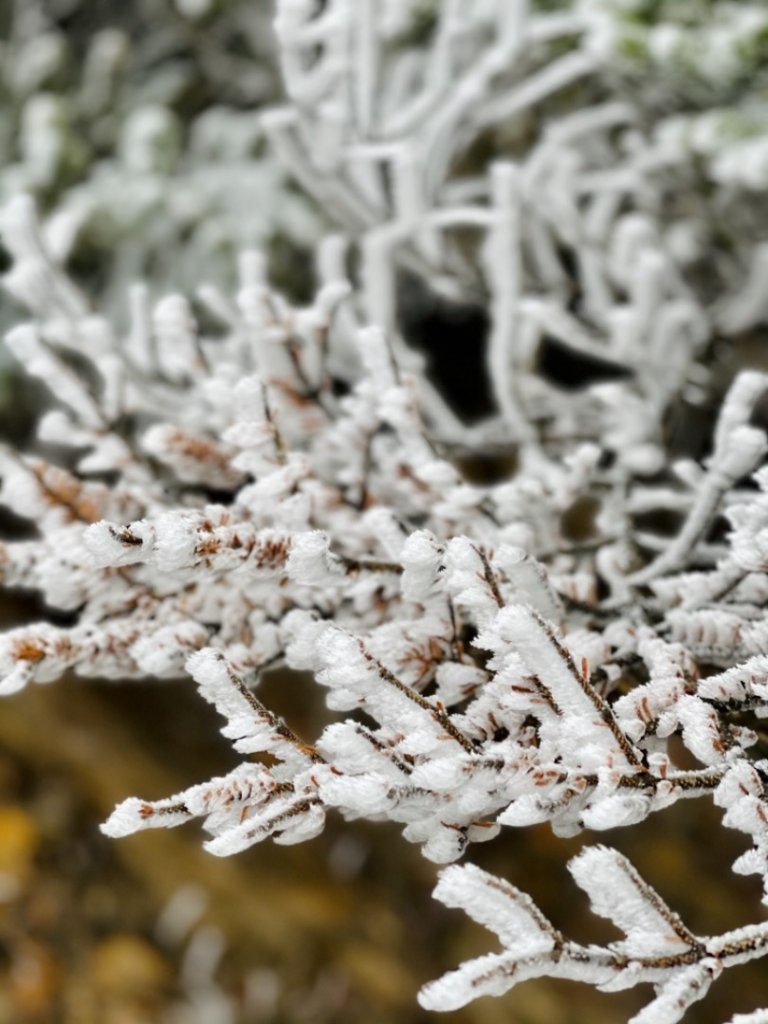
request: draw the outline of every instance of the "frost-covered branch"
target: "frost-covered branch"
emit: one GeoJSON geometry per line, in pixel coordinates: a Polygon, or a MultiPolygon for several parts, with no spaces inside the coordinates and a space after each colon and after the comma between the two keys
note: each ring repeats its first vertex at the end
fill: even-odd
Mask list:
{"type": "MultiPolygon", "coordinates": [[[[763,11],[715,4],[716,31],[690,14],[671,34],[657,31],[647,5],[582,0],[557,13],[533,3],[279,2],[275,24],[286,102],[245,126],[235,117],[221,137],[268,141],[274,211],[247,235],[234,288],[202,258],[194,291],[163,293],[165,277],[129,288],[114,316],[113,279],[103,295],[87,295],[67,270],[81,231],[99,214],[98,175],[36,214],[30,165],[0,212],[0,229],[9,263],[3,286],[27,314],[7,335],[8,352],[49,394],[32,451],[0,450],[0,503],[30,526],[30,537],[0,543],[0,579],[6,588],[32,590],[61,615],[0,633],[0,693],[76,674],[115,679],[192,677],[243,761],[229,773],[155,802],[127,798],[103,826],[111,836],[202,819],[211,853],[227,856],[268,838],[288,844],[317,836],[329,815],[392,821],[436,863],[449,863],[505,829],[548,823],[558,836],[634,826],[683,799],[710,800],[751,844],[733,868],[768,880],[768,769],[763,722],[768,714],[768,483],[764,372],[725,361],[722,348],[765,323],[765,255],[757,212],[743,218],[743,195],[765,186],[758,128],[728,142],[728,110],[702,110],[702,91],[747,110],[727,54],[762,52],[763,11]],[[313,200],[336,227],[316,248],[314,297],[302,306],[271,283],[268,256],[250,248],[293,210],[304,249],[320,231],[313,200]],[[336,718],[315,736],[300,736],[261,699],[260,684],[273,669],[310,672],[336,718]],[[462,386],[486,391],[484,411],[470,427],[440,377],[458,365],[462,386]],[[636,78],[648,63],[675,77],[675,114],[636,78]],[[417,354],[402,296],[411,286],[421,297],[430,342],[417,354]],[[486,337],[463,331],[458,358],[446,342],[468,302],[484,312],[486,337]],[[723,67],[685,59],[692,41],[711,54],[718,38],[723,67]],[[289,175],[307,194],[290,193],[289,175]]],[[[565,977],[614,988],[652,981],[658,996],[634,1022],[675,1022],[724,968],[768,953],[765,923],[711,937],[694,936],[618,853],[592,846],[571,863],[575,880],[627,937],[602,948],[571,943],[517,889],[470,866],[445,871],[437,895],[496,931],[506,950],[470,963],[423,990],[423,1004],[446,1010],[533,976],[565,977]]],[[[157,109],[128,119],[122,170],[107,169],[107,182],[153,184],[148,211],[168,197],[158,165],[172,128],[157,109]]],[[[172,225],[126,264],[140,269],[176,230],[172,225]]],[[[169,188],[188,184],[186,163],[169,188]]]]}
{"type": "Polygon", "coordinates": [[[474,920],[495,932],[505,947],[504,952],[478,958],[425,987],[418,998],[426,1009],[447,1011],[457,1009],[481,995],[500,995],[520,982],[537,977],[553,977],[584,982],[611,992],[650,982],[656,987],[656,998],[631,1019],[631,1024],[676,1024],[692,1004],[705,997],[711,984],[728,968],[765,955],[768,938],[768,925],[750,926],[713,938],[695,936],[621,854],[607,847],[591,847],[570,862],[569,868],[577,883],[588,895],[594,912],[612,921],[627,937],[606,947],[582,945],[568,940],[542,914],[529,897],[511,885],[471,865],[446,869],[442,874],[434,895],[448,906],[465,910],[474,920]]]}

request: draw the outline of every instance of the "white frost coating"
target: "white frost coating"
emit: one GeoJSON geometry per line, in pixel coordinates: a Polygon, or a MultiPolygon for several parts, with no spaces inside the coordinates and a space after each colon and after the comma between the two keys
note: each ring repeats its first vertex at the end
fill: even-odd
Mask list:
{"type": "Polygon", "coordinates": [[[169,513],[159,518],[154,522],[155,536],[152,555],[159,571],[171,573],[188,567],[194,563],[196,555],[196,536],[184,521],[169,513]]]}
{"type": "MultiPolygon", "coordinates": [[[[205,17],[205,62],[179,61],[176,95],[218,93],[218,74],[235,73],[244,109],[209,109],[183,127],[152,74],[140,92],[125,74],[128,38],[100,32],[79,61],[20,4],[14,6],[5,114],[19,127],[0,174],[0,227],[11,262],[2,285],[28,312],[8,340],[18,365],[44,382],[54,406],[39,423],[47,457],[0,450],[0,503],[35,527],[34,540],[0,543],[0,578],[67,616],[6,630],[0,639],[0,692],[77,674],[115,679],[174,678],[188,666],[237,751],[265,757],[158,803],[125,802],[105,826],[114,835],[203,817],[214,854],[231,854],[263,839],[300,842],[322,830],[328,807],[344,818],[389,819],[436,864],[458,859],[505,828],[547,823],[558,837],[634,825],[683,799],[711,799],[747,842],[733,869],[768,880],[767,773],[758,742],[768,710],[768,480],[763,409],[768,378],[757,370],[738,373],[725,398],[710,355],[766,325],[766,223],[755,197],[768,183],[765,117],[742,90],[759,79],[768,16],[758,3],[713,3],[706,14],[663,0],[648,18],[618,0],[576,0],[566,12],[522,2],[276,1],[277,37],[287,105],[261,115],[268,61],[222,53],[221,38],[260,47],[268,15],[246,0],[177,5],[183,18],[205,17]],[[288,665],[285,687],[321,685],[339,718],[315,736],[298,735],[260,700],[261,675],[288,665]],[[319,247],[316,296],[299,307],[271,287],[267,239],[306,251],[320,230],[302,188],[336,233],[319,247]],[[95,241],[109,252],[85,299],[66,272],[95,241]],[[483,159],[489,128],[514,162],[483,159]],[[225,294],[232,256],[242,248],[237,295],[225,294]],[[694,426],[701,457],[677,458],[694,426]],[[487,317],[487,344],[476,364],[469,356],[487,317]],[[81,152],[101,155],[68,182],[81,152]],[[703,767],[681,770],[680,746],[703,767]],[[125,120],[112,117],[111,98],[120,95],[125,120]],[[71,137],[70,108],[86,137],[71,137]],[[144,270],[150,283],[122,288],[144,270]],[[50,462],[64,446],[67,470],[50,462]],[[36,218],[33,192],[50,214],[36,218]]],[[[626,936],[606,947],[580,947],[561,936],[517,889],[472,869],[445,874],[439,896],[476,914],[506,945],[424,990],[424,1005],[449,1010],[529,977],[563,977],[614,990],[647,981],[658,993],[639,1021],[676,1020],[722,967],[763,955],[768,945],[764,923],[709,938],[694,937],[619,855],[598,848],[574,862],[574,876],[626,936]]]]}
{"type": "Polygon", "coordinates": [[[199,623],[192,620],[188,620],[166,626],[149,634],[132,646],[132,654],[141,670],[149,676],[183,675],[188,655],[208,644],[209,632],[199,623]]]}
{"type": "Polygon", "coordinates": [[[627,859],[613,849],[598,846],[588,848],[570,862],[569,869],[578,885],[588,894],[594,912],[608,919],[627,935],[621,946],[628,956],[639,957],[679,953],[689,945],[683,935],[689,934],[679,918],[671,912],[660,898],[640,877],[627,859]]]}
{"type": "Polygon", "coordinates": [[[243,820],[262,813],[269,821],[280,813],[275,806],[285,809],[285,799],[277,782],[263,766],[247,763],[239,766],[227,775],[190,788],[170,798],[154,802],[144,802],[132,798],[119,805],[102,828],[103,833],[113,837],[123,836],[141,829],[161,827],[172,827],[198,817],[203,817],[206,830],[226,843],[232,834],[239,835],[243,820]]]}
{"type": "Polygon", "coordinates": [[[551,949],[554,944],[553,935],[532,900],[493,876],[472,865],[461,867],[451,867],[443,871],[434,893],[435,897],[447,906],[465,910],[476,922],[493,931],[505,946],[531,938],[541,945],[541,949],[551,949]]]}
{"type": "Polygon", "coordinates": [[[444,552],[437,538],[429,531],[422,530],[412,533],[405,543],[401,556],[403,571],[401,584],[403,595],[407,600],[424,601],[439,590],[438,579],[444,559],[444,552]]]}
{"type": "Polygon", "coordinates": [[[575,879],[588,893],[594,911],[610,918],[627,936],[626,940],[606,946],[583,946],[566,939],[541,913],[530,898],[508,884],[472,866],[448,869],[442,875],[434,894],[449,907],[459,907],[500,936],[505,952],[481,956],[422,988],[418,1001],[427,1009],[446,1011],[460,1008],[480,995],[500,995],[527,978],[545,976],[583,981],[612,991],[652,981],[658,996],[632,1019],[633,1024],[677,1024],[692,1003],[704,997],[712,981],[728,966],[760,955],[766,938],[754,929],[741,929],[713,939],[693,935],[619,853],[605,847],[588,848],[569,864],[575,879]]]}
{"type": "Polygon", "coordinates": [[[104,414],[92,398],[84,384],[55,353],[43,344],[36,329],[30,325],[23,325],[15,328],[6,335],[4,341],[17,360],[24,365],[28,373],[40,379],[50,389],[54,396],[72,412],[77,422],[86,428],[97,430],[104,427],[104,414]]]}
{"type": "Polygon", "coordinates": [[[611,795],[601,799],[596,798],[593,804],[585,809],[581,815],[581,822],[584,827],[600,831],[616,827],[626,827],[643,821],[650,813],[653,803],[650,798],[644,795],[622,794],[624,795],[611,795]]]}
{"type": "Polygon", "coordinates": [[[722,966],[715,958],[707,958],[681,971],[664,984],[655,999],[631,1019],[630,1024],[677,1024],[687,1009],[695,1002],[705,997],[711,984],[722,971],[722,966]]]}
{"type": "Polygon", "coordinates": [[[240,852],[262,839],[270,837],[279,844],[290,845],[312,839],[324,828],[325,816],[321,806],[316,802],[296,797],[289,799],[276,798],[263,810],[205,843],[205,850],[217,856],[229,856],[240,852]]]}
{"type": "Polygon", "coordinates": [[[343,569],[338,561],[334,562],[330,556],[330,542],[328,536],[320,530],[309,533],[296,535],[293,540],[286,568],[289,576],[295,582],[312,586],[321,586],[330,582],[336,577],[343,575],[343,569]]]}
{"type": "Polygon", "coordinates": [[[154,528],[151,524],[141,521],[132,523],[130,533],[109,522],[102,521],[91,526],[83,533],[83,540],[98,566],[119,566],[135,564],[143,561],[154,543],[156,534],[154,528]]]}
{"type": "Polygon", "coordinates": [[[487,622],[499,609],[498,596],[494,589],[498,589],[499,579],[482,546],[474,543],[468,537],[453,537],[447,546],[445,561],[445,585],[449,593],[459,607],[466,608],[469,613],[477,616],[482,623],[487,622]]]}
{"type": "Polygon", "coordinates": [[[294,609],[283,618],[281,625],[286,662],[290,667],[299,670],[311,670],[316,663],[317,640],[327,627],[326,623],[318,619],[310,612],[300,609],[294,609]]]}
{"type": "Polygon", "coordinates": [[[695,697],[683,695],[679,699],[676,706],[676,717],[682,727],[684,742],[693,755],[704,764],[713,765],[723,761],[725,753],[725,748],[721,734],[719,721],[716,711],[695,697]]]}
{"type": "Polygon", "coordinates": [[[561,604],[548,581],[546,571],[542,565],[528,556],[524,550],[503,544],[496,553],[494,562],[505,574],[512,584],[516,599],[531,606],[545,618],[551,621],[558,621],[562,614],[561,604]]]}
{"type": "Polygon", "coordinates": [[[222,729],[222,734],[233,741],[233,745],[240,753],[270,752],[282,759],[288,759],[293,763],[304,766],[310,761],[309,752],[302,747],[285,728],[279,718],[265,708],[249,690],[221,653],[211,648],[206,648],[191,655],[187,662],[187,669],[197,683],[203,697],[215,706],[217,711],[227,719],[227,724],[222,729]]]}
{"type": "Polygon", "coordinates": [[[166,465],[178,478],[186,483],[204,485],[223,490],[233,490],[244,482],[244,477],[234,464],[235,452],[210,438],[202,437],[183,431],[171,424],[157,424],[149,429],[141,439],[141,446],[144,451],[166,465]]]}
{"type": "MultiPolygon", "coordinates": [[[[141,810],[144,805],[142,801],[135,798],[131,798],[118,805],[101,827],[101,831],[106,835],[112,838],[117,838],[131,834],[145,826],[141,810]]],[[[169,827],[182,823],[188,819],[188,815],[181,813],[174,815],[164,815],[160,823],[165,827],[169,827]]]]}
{"type": "Polygon", "coordinates": [[[731,701],[741,703],[756,699],[764,701],[768,700],[768,657],[761,655],[749,659],[740,665],[702,680],[697,690],[699,697],[712,700],[731,701]]]}

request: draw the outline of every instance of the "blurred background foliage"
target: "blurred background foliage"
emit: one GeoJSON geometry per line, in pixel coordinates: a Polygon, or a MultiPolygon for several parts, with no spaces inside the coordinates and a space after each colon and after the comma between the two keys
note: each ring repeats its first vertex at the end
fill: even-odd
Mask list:
{"type": "Polygon", "coordinates": [[[157,295],[172,287],[192,290],[201,282],[229,285],[234,280],[237,254],[247,247],[271,249],[273,270],[284,286],[300,276],[285,269],[311,250],[322,220],[293,188],[275,160],[265,158],[258,111],[280,98],[269,0],[137,0],[128,4],[110,0],[2,0],[0,18],[0,202],[23,190],[34,195],[42,215],[55,214],[58,252],[82,287],[104,307],[123,317],[126,284],[144,277],[157,295]]]}
{"type": "MultiPolygon", "coordinates": [[[[191,682],[117,685],[70,680],[48,688],[33,687],[0,707],[0,1024],[247,1024],[413,1024],[430,1019],[414,1002],[418,986],[466,958],[494,947],[491,937],[429,899],[436,871],[388,825],[333,823],[321,837],[299,848],[260,846],[230,861],[205,855],[194,829],[161,831],[110,843],[97,830],[116,802],[132,792],[158,798],[233,767],[233,755],[191,682]]],[[[310,284],[309,252],[325,223],[266,154],[257,111],[280,98],[267,0],[0,0],[0,201],[21,190],[33,192],[43,213],[66,214],[67,237],[60,240],[75,278],[98,303],[123,317],[125,282],[146,276],[156,292],[208,282],[228,284],[233,279],[237,253],[247,245],[267,248],[277,283],[300,297],[310,284]]],[[[748,922],[760,895],[757,879],[733,877],[729,865],[742,848],[739,838],[722,830],[717,812],[698,800],[658,815],[639,829],[599,837],[625,853],[696,931],[714,932],[748,922]]],[[[524,887],[558,925],[578,939],[611,937],[609,928],[590,917],[564,866],[585,840],[560,841],[544,826],[514,833],[472,850],[474,861],[524,887]]],[[[483,1000],[450,1018],[459,1024],[617,1024],[646,1002],[644,992],[603,995],[569,983],[533,982],[501,1000],[483,1000]]],[[[768,998],[765,968],[757,964],[732,971],[686,1019],[693,1024],[715,1024],[768,998]]],[[[326,715],[318,689],[296,674],[278,673],[266,682],[271,700],[301,734],[314,735],[326,715]]],[[[649,71],[648,33],[672,1],[625,5],[625,82],[649,71]]],[[[5,438],[25,444],[41,394],[6,371],[0,383],[0,429],[5,438]]],[[[47,614],[32,597],[5,594],[0,621],[12,626],[47,614]]],[[[699,103],[703,86],[694,65],[679,81],[680,104],[699,103]]],[[[401,26],[404,38],[429,30],[430,3],[424,3],[414,24],[401,26]]],[[[766,53],[749,51],[749,76],[766,71],[766,53]]],[[[707,20],[708,4],[688,4],[694,28],[707,20]]],[[[0,326],[10,323],[18,311],[1,299],[0,326]]],[[[731,95],[744,93],[745,75],[734,75],[731,95]]],[[[2,521],[4,536],[18,535],[19,523],[2,521]]]]}

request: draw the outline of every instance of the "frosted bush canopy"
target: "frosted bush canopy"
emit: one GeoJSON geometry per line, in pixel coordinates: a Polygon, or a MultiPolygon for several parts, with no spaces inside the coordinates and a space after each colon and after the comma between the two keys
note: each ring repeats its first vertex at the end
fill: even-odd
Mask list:
{"type": "MultiPolygon", "coordinates": [[[[281,86],[264,73],[246,81],[253,115],[222,107],[179,132],[172,102],[129,102],[109,160],[88,164],[59,189],[69,121],[93,103],[94,76],[118,77],[121,32],[94,41],[76,98],[54,97],[46,79],[62,41],[33,18],[12,94],[23,115],[23,147],[0,177],[6,291],[23,310],[5,340],[12,357],[51,393],[31,451],[0,450],[3,506],[35,526],[35,538],[0,545],[3,586],[35,590],[72,624],[39,621],[0,634],[0,691],[5,694],[72,674],[119,680],[192,677],[243,762],[230,772],[154,802],[127,795],[102,827],[111,837],[203,819],[210,853],[227,857],[265,839],[287,844],[311,840],[331,815],[394,822],[441,869],[434,896],[489,928],[503,949],[464,964],[421,989],[422,1006],[447,1012],[536,976],[567,978],[612,991],[651,981],[655,993],[633,1024],[675,1024],[726,968],[768,954],[768,922],[756,906],[755,923],[713,936],[696,936],[626,859],[593,834],[636,825],[682,800],[711,800],[749,845],[732,870],[762,876],[768,904],[768,672],[768,442],[763,424],[768,377],[740,354],[768,328],[768,115],[768,9],[758,3],[589,0],[555,3],[515,0],[276,0],[273,43],[281,86]],[[606,946],[582,945],[558,931],[523,890],[472,865],[472,844],[543,822],[559,837],[586,832],[591,841],[569,866],[573,881],[624,936],[606,946]],[[488,336],[465,336],[489,392],[484,414],[467,418],[409,337],[400,306],[407,280],[447,307],[482,307],[488,336]],[[260,677],[279,665],[311,673],[337,717],[317,737],[300,736],[259,697],[260,677]],[[282,237],[314,254],[315,296],[305,305],[270,284],[270,247],[282,237]],[[113,252],[101,284],[77,280],[78,251],[120,188],[133,215],[111,212],[113,252]],[[197,226],[176,280],[170,251],[192,221],[197,226]],[[495,459],[506,471],[467,478],[458,467],[495,459]],[[236,283],[227,278],[229,252],[240,251],[236,283]],[[253,160],[262,201],[248,190],[253,160]]],[[[268,18],[233,2],[222,16],[263,36],[268,18]]],[[[184,0],[177,11],[192,22],[207,17],[209,4],[184,0]]],[[[733,1017],[733,1024],[761,1024],[768,1009],[733,1017]]],[[[440,362],[440,320],[433,319],[432,360],[440,362]]]]}

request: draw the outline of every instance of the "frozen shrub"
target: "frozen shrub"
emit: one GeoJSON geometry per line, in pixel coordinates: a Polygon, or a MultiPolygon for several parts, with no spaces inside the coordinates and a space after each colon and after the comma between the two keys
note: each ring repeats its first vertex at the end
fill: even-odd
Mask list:
{"type": "MultiPolygon", "coordinates": [[[[70,673],[121,679],[191,675],[244,760],[234,771],[157,802],[126,799],[103,826],[111,836],[203,818],[212,854],[229,855],[265,839],[296,844],[322,831],[327,814],[392,821],[436,863],[447,864],[502,830],[549,822],[557,836],[635,825],[682,800],[711,800],[751,843],[733,870],[768,877],[768,765],[760,725],[768,707],[768,473],[761,413],[768,377],[747,367],[729,374],[716,346],[765,326],[766,262],[753,196],[766,188],[760,125],[732,134],[751,104],[741,78],[760,63],[766,20],[757,6],[718,4],[714,29],[692,3],[677,22],[671,4],[389,3],[281,0],[275,26],[288,104],[263,114],[271,175],[290,174],[339,229],[317,246],[315,298],[298,306],[268,284],[265,259],[247,250],[233,298],[201,261],[197,290],[150,300],[144,285],[130,290],[127,328],[94,310],[63,267],[76,226],[70,194],[38,221],[29,197],[16,194],[2,212],[3,239],[13,261],[4,284],[31,313],[6,339],[15,359],[47,385],[55,404],[40,420],[39,439],[72,449],[65,469],[36,454],[2,451],[2,503],[36,525],[37,536],[0,549],[4,584],[38,589],[48,606],[72,613],[72,626],[39,622],[0,637],[0,688],[7,693],[70,673]],[[449,303],[482,304],[490,327],[479,344],[492,393],[489,412],[468,427],[410,346],[397,311],[404,274],[449,303]],[[277,664],[312,672],[339,718],[314,738],[300,737],[260,699],[258,681],[277,664]],[[457,470],[460,459],[499,451],[514,452],[516,468],[501,480],[471,483],[457,470]],[[715,410],[706,438],[670,432],[698,408],[715,410]],[[717,68],[696,58],[710,47],[722,58],[717,68]],[[695,768],[680,765],[681,742],[695,768]]],[[[560,933],[523,892],[469,864],[444,869],[435,894],[496,932],[504,947],[424,987],[422,1005],[446,1011],[536,976],[566,977],[613,990],[652,981],[657,994],[634,1024],[676,1022],[725,969],[768,952],[765,921],[716,936],[695,936],[620,853],[597,844],[570,862],[574,880],[626,937],[603,947],[578,945],[560,933]]],[[[123,159],[138,174],[166,159],[173,132],[168,112],[145,110],[122,123],[123,159]]],[[[205,5],[183,3],[178,10],[195,18],[205,5]]],[[[164,178],[172,195],[185,179],[164,178]]]]}

